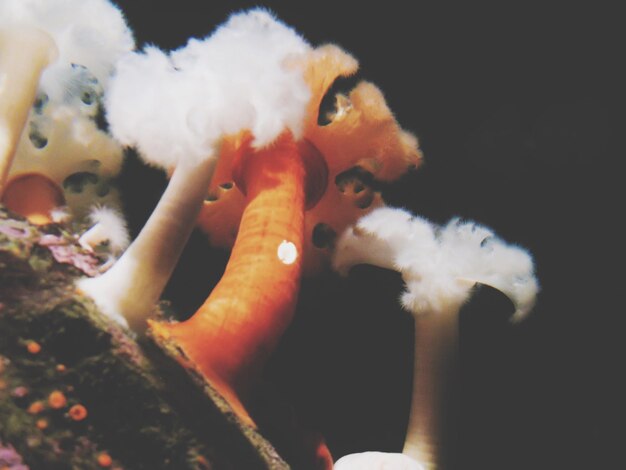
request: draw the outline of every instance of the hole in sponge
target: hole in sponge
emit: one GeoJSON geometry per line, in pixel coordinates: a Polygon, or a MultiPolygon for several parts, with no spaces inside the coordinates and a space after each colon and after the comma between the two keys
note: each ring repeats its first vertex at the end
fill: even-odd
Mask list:
{"type": "Polygon", "coordinates": [[[325,126],[331,123],[339,111],[337,108],[337,95],[340,94],[345,96],[349,96],[349,92],[353,89],[360,80],[359,75],[353,75],[349,77],[339,77],[335,80],[322,99],[319,107],[317,123],[320,126],[325,126]]]}
{"type": "Polygon", "coordinates": [[[328,224],[322,223],[317,223],[313,229],[312,234],[312,242],[315,247],[320,248],[328,248],[332,247],[337,236],[335,230],[331,228],[328,224]]]}
{"type": "Polygon", "coordinates": [[[35,148],[40,149],[44,148],[48,144],[48,140],[43,134],[37,125],[31,122],[28,135],[29,139],[35,148]]]}
{"type": "Polygon", "coordinates": [[[90,184],[96,184],[98,181],[98,177],[96,174],[88,172],[78,172],[72,174],[66,178],[63,182],[63,187],[67,190],[74,193],[81,193],[84,189],[85,185],[90,184]]]}

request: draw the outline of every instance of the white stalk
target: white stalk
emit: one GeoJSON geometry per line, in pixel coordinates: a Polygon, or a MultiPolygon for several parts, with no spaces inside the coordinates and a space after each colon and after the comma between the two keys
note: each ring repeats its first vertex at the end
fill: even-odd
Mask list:
{"type": "Polygon", "coordinates": [[[146,321],[152,313],[192,231],[213,174],[214,160],[209,159],[195,165],[182,162],[176,168],[162,197],[145,225],[138,236],[111,269],[97,278],[86,278],[79,281],[78,287],[92,298],[103,312],[123,324],[140,333],[147,327],[146,321]]]}
{"type": "Polygon", "coordinates": [[[16,149],[30,110],[34,102],[41,75],[44,69],[58,57],[58,51],[55,43],[50,35],[40,29],[28,26],[21,27],[15,26],[0,29],[0,197],[4,191],[6,180],[14,158],[16,149]]]}
{"type": "Polygon", "coordinates": [[[457,376],[459,334],[458,311],[446,311],[432,312],[415,315],[415,336],[413,382],[413,387],[407,432],[402,453],[421,463],[425,470],[432,470],[440,467],[447,457],[446,442],[447,431],[444,427],[446,422],[450,422],[450,413],[455,413],[457,409],[456,403],[450,401],[456,388],[452,383],[457,376]]]}

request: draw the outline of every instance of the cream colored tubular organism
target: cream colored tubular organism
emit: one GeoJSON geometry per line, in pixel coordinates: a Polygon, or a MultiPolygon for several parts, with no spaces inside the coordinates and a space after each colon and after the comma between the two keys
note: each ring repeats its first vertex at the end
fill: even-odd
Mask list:
{"type": "Polygon", "coordinates": [[[371,264],[400,272],[407,288],[401,299],[403,307],[412,313],[415,319],[415,338],[413,388],[409,421],[403,452],[429,470],[440,468],[446,450],[441,439],[446,405],[442,397],[450,395],[449,382],[455,380],[459,338],[458,314],[461,307],[470,297],[475,284],[480,283],[494,287],[509,296],[516,308],[513,320],[520,320],[532,309],[538,289],[531,256],[523,249],[503,242],[488,229],[476,224],[455,219],[442,228],[400,209],[382,208],[372,212],[342,234],[335,249],[333,264],[338,271],[345,274],[354,264],[371,264]]]}
{"type": "Polygon", "coordinates": [[[1,0],[0,5],[0,198],[5,205],[36,223],[44,224],[52,221],[59,205],[66,205],[69,217],[85,217],[93,204],[116,204],[116,192],[106,184],[121,169],[122,149],[98,125],[101,97],[106,91],[108,80],[119,57],[134,48],[134,39],[119,8],[107,0],[1,0]],[[87,174],[99,180],[96,191],[73,191],[76,175],[87,174]],[[43,196],[37,202],[30,195],[32,190],[43,196]],[[45,198],[46,193],[54,199],[45,198]]]}
{"type": "Polygon", "coordinates": [[[79,281],[78,287],[93,298],[103,312],[119,322],[140,333],[147,327],[146,320],[152,312],[176,264],[193,228],[212,175],[213,161],[209,159],[197,165],[179,164],[173,174],[164,193],[140,234],[112,267],[97,278],[85,278],[79,281]]]}
{"type": "Polygon", "coordinates": [[[18,143],[26,122],[30,109],[34,102],[42,72],[58,55],[58,48],[50,35],[42,30],[31,26],[9,26],[3,27],[0,23],[0,197],[2,196],[9,171],[11,167],[18,143]]]}
{"type": "Polygon", "coordinates": [[[449,410],[454,410],[456,404],[446,402],[443,398],[448,392],[448,388],[455,385],[454,380],[458,373],[458,345],[459,341],[458,310],[450,309],[446,311],[428,312],[415,316],[413,385],[411,399],[411,407],[403,451],[407,455],[418,461],[429,470],[443,467],[441,463],[446,457],[446,451],[444,433],[448,432],[442,425],[450,420],[443,418],[449,410]]]}

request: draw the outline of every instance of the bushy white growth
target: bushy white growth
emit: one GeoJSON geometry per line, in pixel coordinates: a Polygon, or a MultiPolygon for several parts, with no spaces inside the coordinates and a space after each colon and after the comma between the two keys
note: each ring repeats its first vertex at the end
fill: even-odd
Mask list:
{"type": "Polygon", "coordinates": [[[120,212],[113,208],[96,206],[89,212],[89,218],[93,226],[82,235],[80,239],[81,244],[89,246],[93,248],[102,243],[108,242],[111,253],[116,256],[128,247],[130,239],[126,222],[123,216],[120,212]]]}
{"type": "Polygon", "coordinates": [[[372,452],[362,452],[364,453],[349,454],[339,459],[334,465],[334,470],[424,470],[424,467],[410,457],[400,453],[372,452]]]}
{"type": "Polygon", "coordinates": [[[25,25],[39,28],[51,35],[59,51],[59,58],[45,70],[41,78],[40,89],[53,99],[62,100],[74,75],[70,73],[72,64],[78,64],[87,68],[105,88],[115,62],[120,55],[134,49],[134,39],[119,8],[107,0],[1,0],[0,5],[0,27],[25,25]]]}
{"type": "Polygon", "coordinates": [[[137,147],[145,159],[158,166],[173,167],[183,158],[198,161],[212,156],[223,135],[234,134],[242,130],[250,130],[254,136],[256,146],[264,146],[276,138],[283,130],[288,129],[297,137],[301,134],[303,120],[310,93],[302,75],[302,57],[311,48],[295,31],[277,20],[264,10],[257,9],[234,15],[205,40],[191,39],[186,46],[168,55],[155,47],[147,47],[143,53],[127,54],[119,64],[107,98],[107,112],[112,132],[123,144],[137,147]]]}
{"type": "Polygon", "coordinates": [[[344,232],[337,242],[333,262],[334,268],[343,274],[356,264],[371,264],[401,272],[407,288],[401,299],[403,306],[414,313],[450,311],[459,309],[469,296],[473,285],[477,282],[495,287],[507,295],[516,306],[515,319],[519,319],[529,312],[533,305],[538,289],[532,258],[528,252],[516,246],[507,244],[487,228],[474,223],[454,219],[440,229],[426,220],[400,209],[380,208],[370,213],[344,232]]]}

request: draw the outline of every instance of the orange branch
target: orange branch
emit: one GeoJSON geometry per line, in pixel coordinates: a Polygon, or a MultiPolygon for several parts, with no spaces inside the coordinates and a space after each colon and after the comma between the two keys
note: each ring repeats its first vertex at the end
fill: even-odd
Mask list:
{"type": "Polygon", "coordinates": [[[292,319],[298,293],[302,266],[305,193],[305,165],[298,146],[288,134],[269,148],[254,152],[242,152],[238,168],[239,187],[245,188],[248,203],[244,212],[235,244],[224,275],[204,304],[189,320],[179,323],[151,323],[154,334],[174,343],[181,348],[189,360],[229,402],[237,414],[247,422],[252,423],[244,404],[267,359],[292,319]]]}

